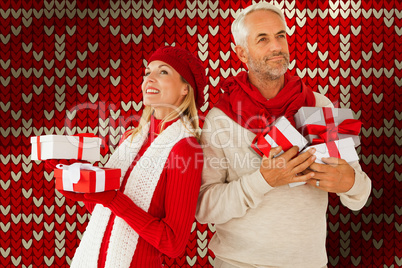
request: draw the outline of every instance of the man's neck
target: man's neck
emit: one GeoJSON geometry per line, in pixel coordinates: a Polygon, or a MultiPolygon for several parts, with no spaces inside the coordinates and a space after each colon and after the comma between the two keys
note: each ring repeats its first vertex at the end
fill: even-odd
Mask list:
{"type": "Polygon", "coordinates": [[[257,87],[260,92],[264,98],[269,99],[271,99],[275,97],[280,91],[284,86],[284,75],[283,75],[279,78],[275,80],[273,80],[261,78],[250,72],[248,76],[251,83],[252,84],[256,87],[257,87]]]}

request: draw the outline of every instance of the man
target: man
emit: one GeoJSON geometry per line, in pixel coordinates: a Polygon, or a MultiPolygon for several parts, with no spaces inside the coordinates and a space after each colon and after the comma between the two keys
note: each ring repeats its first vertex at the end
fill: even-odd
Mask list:
{"type": "Polygon", "coordinates": [[[330,158],[325,159],[326,164],[315,163],[314,151],[298,154],[298,148],[294,147],[274,158],[281,151],[280,147],[271,149],[269,157],[260,157],[250,146],[255,136],[268,124],[283,114],[293,123],[293,116],[301,106],[332,107],[331,102],[324,96],[312,91],[304,85],[300,78],[291,76],[286,72],[290,61],[286,36],[286,23],[282,12],[274,6],[266,3],[259,3],[245,9],[233,22],[232,31],[236,43],[235,50],[240,60],[247,65],[248,70],[226,80],[222,86],[224,93],[219,101],[206,118],[203,129],[202,138],[205,160],[202,185],[198,203],[196,218],[200,223],[215,223],[216,231],[209,246],[216,256],[214,267],[325,267],[327,263],[325,244],[326,234],[326,212],[328,204],[328,192],[338,193],[343,204],[353,210],[360,210],[365,204],[371,190],[371,182],[357,162],[350,165],[342,159],[330,158]],[[299,187],[288,187],[291,182],[307,182],[299,187]]]}

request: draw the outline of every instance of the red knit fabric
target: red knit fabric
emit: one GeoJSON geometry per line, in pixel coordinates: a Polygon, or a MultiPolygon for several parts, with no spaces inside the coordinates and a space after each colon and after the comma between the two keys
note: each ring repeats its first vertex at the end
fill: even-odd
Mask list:
{"type": "MultiPolygon", "coordinates": [[[[122,217],[140,236],[130,267],[161,267],[161,253],[174,257],[179,256],[184,250],[188,240],[194,218],[201,181],[201,173],[203,162],[202,150],[198,144],[195,138],[187,138],[180,141],[173,147],[155,190],[148,212],[146,212],[133,203],[126,195],[122,194],[128,178],[134,166],[156,137],[157,129],[160,121],[152,117],[150,133],[146,141],[124,177],[121,191],[112,202],[109,207],[113,212],[110,218],[102,243],[97,267],[104,267],[106,259],[107,249],[115,217],[122,217]]],[[[88,209],[92,212],[93,204],[88,204],[88,209]]],[[[165,128],[174,122],[174,121],[165,124],[165,128]]]]}
{"type": "Polygon", "coordinates": [[[284,87],[273,99],[269,100],[263,97],[259,90],[253,85],[249,81],[247,72],[240,72],[237,76],[228,78],[223,82],[222,87],[224,93],[218,102],[215,106],[221,110],[233,120],[242,126],[257,134],[262,131],[278,117],[284,116],[294,125],[293,115],[303,106],[315,106],[315,98],[312,90],[305,85],[299,77],[295,76],[291,76],[285,72],[285,82],[284,87]]]}

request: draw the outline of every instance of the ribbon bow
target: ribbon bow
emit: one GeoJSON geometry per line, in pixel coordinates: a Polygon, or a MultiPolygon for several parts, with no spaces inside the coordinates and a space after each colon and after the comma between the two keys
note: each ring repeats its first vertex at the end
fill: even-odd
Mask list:
{"type": "Polygon", "coordinates": [[[324,114],[324,118],[327,125],[320,125],[312,124],[306,125],[301,127],[300,132],[305,136],[310,134],[315,135],[319,137],[312,140],[313,145],[317,144],[331,142],[329,141],[339,140],[338,134],[359,135],[362,124],[359,120],[353,119],[347,119],[342,122],[337,126],[335,125],[334,118],[332,113],[332,109],[327,107],[322,108],[324,114]]]}
{"type": "Polygon", "coordinates": [[[249,118],[249,120],[255,120],[258,122],[256,123],[257,129],[255,129],[255,133],[263,133],[261,132],[267,133],[266,128],[271,125],[274,121],[274,118],[269,116],[265,109],[261,109],[257,117],[258,118],[249,118]]]}
{"type": "Polygon", "coordinates": [[[73,184],[77,184],[80,180],[80,170],[90,170],[96,172],[96,192],[100,192],[105,190],[105,171],[101,168],[89,164],[77,162],[71,165],[67,165],[59,164],[55,168],[62,169],[63,183],[63,189],[67,191],[74,191],[73,184]]]}

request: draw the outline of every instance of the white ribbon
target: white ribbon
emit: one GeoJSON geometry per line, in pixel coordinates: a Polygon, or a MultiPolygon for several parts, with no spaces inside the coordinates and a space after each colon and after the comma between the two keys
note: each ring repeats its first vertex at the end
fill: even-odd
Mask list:
{"type": "Polygon", "coordinates": [[[78,162],[71,165],[66,165],[60,164],[56,165],[56,168],[62,169],[63,183],[63,189],[67,191],[73,191],[73,184],[79,183],[80,177],[80,170],[90,170],[96,172],[96,181],[95,192],[101,192],[105,191],[105,170],[90,164],[82,163],[78,162]]]}

